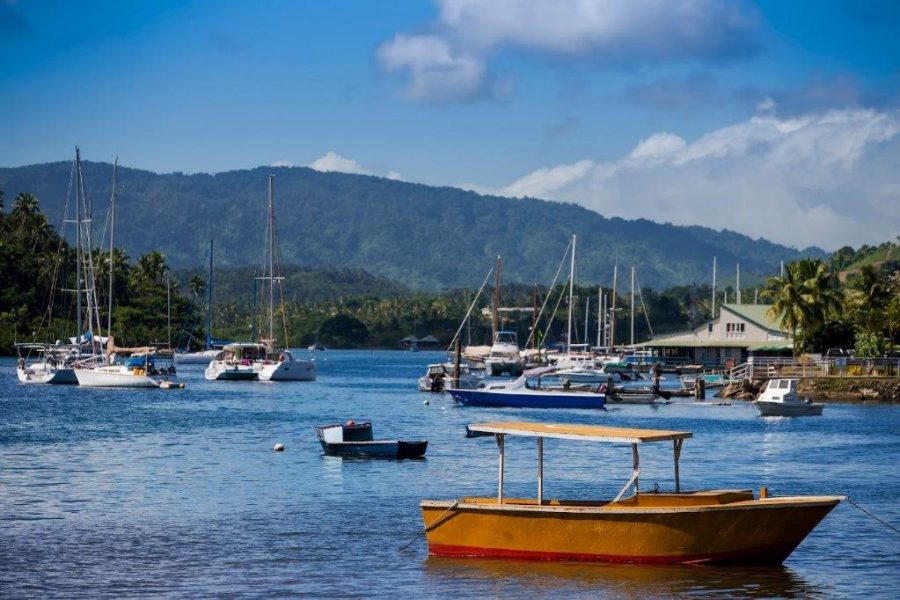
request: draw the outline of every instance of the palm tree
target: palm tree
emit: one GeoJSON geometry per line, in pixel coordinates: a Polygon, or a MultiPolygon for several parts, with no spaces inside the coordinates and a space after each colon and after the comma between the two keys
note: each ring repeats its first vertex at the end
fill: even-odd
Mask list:
{"type": "Polygon", "coordinates": [[[864,265],[854,281],[852,287],[848,292],[848,301],[856,310],[856,319],[861,328],[868,333],[878,333],[882,328],[885,312],[891,302],[893,296],[886,280],[880,276],[876,268],[871,265],[864,265]]]}
{"type": "Polygon", "coordinates": [[[191,298],[199,298],[204,292],[206,288],[206,282],[202,278],[197,275],[192,275],[188,282],[188,290],[191,298]]]}
{"type": "Polygon", "coordinates": [[[805,348],[806,343],[816,331],[822,328],[842,308],[835,276],[820,259],[804,259],[787,265],[784,277],[773,277],[768,280],[769,289],[766,295],[774,296],[774,303],[768,314],[780,321],[781,325],[791,331],[794,345],[794,355],[805,348]]]}
{"type": "Polygon", "coordinates": [[[161,285],[165,283],[166,274],[169,269],[164,255],[157,251],[153,251],[140,257],[132,270],[132,276],[135,282],[140,283],[155,283],[161,285]]]}
{"type": "Polygon", "coordinates": [[[792,335],[794,356],[797,355],[799,346],[798,331],[805,322],[802,280],[798,269],[793,262],[785,268],[783,277],[770,277],[767,282],[770,289],[766,291],[768,296],[774,296],[774,302],[768,313],[781,323],[781,327],[790,330],[792,335]]]}

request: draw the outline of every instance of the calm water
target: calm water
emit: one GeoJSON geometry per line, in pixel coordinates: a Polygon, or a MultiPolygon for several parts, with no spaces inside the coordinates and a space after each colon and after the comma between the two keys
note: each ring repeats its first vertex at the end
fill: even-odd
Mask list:
{"type": "MultiPolygon", "coordinates": [[[[23,386],[16,382],[13,359],[0,360],[0,590],[1,597],[200,596],[521,597],[896,597],[900,583],[900,538],[844,502],[779,569],[657,568],[427,558],[418,508],[418,500],[495,492],[495,446],[490,439],[465,440],[461,434],[467,421],[520,418],[691,430],[696,437],[685,442],[681,479],[688,487],[769,487],[772,494],[845,494],[886,520],[899,526],[900,407],[828,405],[823,417],[764,421],[749,405],[705,406],[616,407],[605,413],[586,411],[505,411],[456,407],[448,397],[416,393],[415,380],[438,355],[426,353],[318,352],[319,376],[317,383],[208,383],[199,367],[181,369],[185,391],[101,390],[64,386],[23,386]],[[430,442],[427,461],[347,461],[321,455],[312,427],[351,418],[373,420],[376,437],[426,437],[430,442]],[[270,451],[276,441],[287,445],[284,454],[270,451]]],[[[584,497],[614,494],[630,474],[629,449],[547,440],[545,490],[551,496],[584,497]]],[[[535,453],[532,441],[508,441],[507,493],[534,495],[535,453]]],[[[671,447],[662,445],[642,451],[642,485],[671,486],[671,447]]]]}

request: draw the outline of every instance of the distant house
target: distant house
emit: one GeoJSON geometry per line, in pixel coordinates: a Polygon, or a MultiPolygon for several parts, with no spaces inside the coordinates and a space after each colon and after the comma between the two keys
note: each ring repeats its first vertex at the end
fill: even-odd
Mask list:
{"type": "Polygon", "coordinates": [[[420,349],[424,349],[433,350],[440,349],[440,343],[438,339],[430,334],[418,340],[418,345],[420,349]]]}
{"type": "Polygon", "coordinates": [[[427,335],[422,338],[418,338],[413,335],[409,335],[399,341],[400,349],[411,350],[417,350],[421,349],[426,350],[433,350],[440,349],[440,341],[432,335],[427,335]]]}
{"type": "Polygon", "coordinates": [[[413,335],[408,335],[399,341],[400,348],[406,350],[418,349],[418,345],[419,339],[413,335]]]}
{"type": "Polygon", "coordinates": [[[713,320],[692,330],[655,338],[637,346],[653,350],[668,363],[697,364],[715,368],[724,368],[745,362],[751,356],[768,356],[791,355],[793,343],[790,333],[783,330],[778,322],[767,314],[772,305],[752,304],[722,304],[720,314],[713,320]]]}

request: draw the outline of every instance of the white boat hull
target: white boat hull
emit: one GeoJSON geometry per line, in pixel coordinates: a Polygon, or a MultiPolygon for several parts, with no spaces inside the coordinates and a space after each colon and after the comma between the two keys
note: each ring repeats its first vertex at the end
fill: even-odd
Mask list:
{"type": "Polygon", "coordinates": [[[114,367],[101,367],[94,369],[75,369],[75,373],[80,386],[89,387],[140,388],[159,388],[162,382],[171,379],[136,373],[126,369],[114,367]]]}
{"type": "Polygon", "coordinates": [[[251,364],[244,365],[240,364],[231,364],[220,361],[211,361],[205,372],[205,379],[211,381],[254,381],[259,379],[259,371],[251,364]]]}
{"type": "Polygon", "coordinates": [[[27,384],[78,384],[74,369],[70,367],[51,367],[42,363],[37,363],[23,368],[17,367],[17,375],[19,382],[27,384]]]}
{"type": "Polygon", "coordinates": [[[177,353],[174,355],[176,364],[201,364],[208,365],[217,355],[221,351],[217,350],[206,350],[206,351],[183,353],[177,353]]]}
{"type": "Polygon", "coordinates": [[[316,378],[316,366],[314,361],[308,360],[288,360],[280,362],[274,362],[270,364],[263,364],[259,371],[259,379],[262,381],[314,381],[316,378]]]}

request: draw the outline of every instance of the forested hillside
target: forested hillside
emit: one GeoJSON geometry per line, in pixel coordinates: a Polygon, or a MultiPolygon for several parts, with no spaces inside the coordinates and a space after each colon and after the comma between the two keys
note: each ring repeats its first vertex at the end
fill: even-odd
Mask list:
{"type": "MultiPolygon", "coordinates": [[[[276,211],[284,264],[362,269],[418,290],[433,290],[477,286],[498,253],[504,256],[504,282],[549,284],[573,232],[578,234],[579,282],[609,284],[614,263],[637,266],[640,284],[658,289],[681,284],[710,281],[712,257],[718,257],[720,274],[726,279],[739,261],[743,275],[764,277],[778,272],[779,262],[824,254],[818,249],[799,251],[732,232],[717,232],[701,227],[682,227],[642,220],[609,219],[575,205],[531,199],[518,200],[485,196],[448,187],[433,187],[367,176],[319,172],[305,168],[260,168],[213,174],[159,174],[121,167],[117,242],[130,257],[156,250],[164,253],[173,269],[201,267],[208,239],[216,239],[216,264],[221,267],[253,266],[262,261],[267,174],[276,173],[276,211]]],[[[72,165],[68,162],[0,169],[0,188],[12,196],[26,190],[35,194],[52,224],[62,221],[72,165]]],[[[110,164],[84,162],[86,191],[93,204],[97,228],[102,228],[107,209],[112,172],[110,164]]]]}

